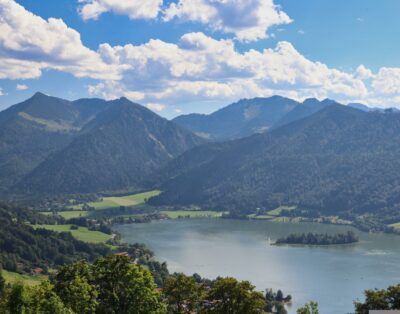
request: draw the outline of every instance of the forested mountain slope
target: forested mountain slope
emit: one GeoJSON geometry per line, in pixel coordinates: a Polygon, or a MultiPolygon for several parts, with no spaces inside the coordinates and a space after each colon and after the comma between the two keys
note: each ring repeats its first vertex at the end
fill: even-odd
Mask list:
{"type": "Polygon", "coordinates": [[[161,117],[144,107],[131,102],[127,98],[123,98],[109,102],[108,107],[83,127],[70,144],[56,153],[50,156],[21,181],[16,187],[20,193],[27,194],[32,193],[55,194],[86,193],[136,188],[140,187],[140,182],[145,179],[148,174],[185,151],[203,142],[203,141],[192,133],[161,117]]]}
{"type": "Polygon", "coordinates": [[[209,144],[189,151],[170,163],[159,175],[158,180],[163,182],[160,187],[165,192],[149,201],[153,204],[195,204],[207,208],[250,211],[260,208],[272,209],[280,205],[296,205],[302,208],[327,212],[384,212],[396,220],[400,206],[400,115],[395,113],[365,112],[348,107],[334,104],[304,119],[299,120],[269,132],[222,144],[209,144]]]}
{"type": "Polygon", "coordinates": [[[105,108],[106,102],[102,100],[82,100],[75,103],[65,100],[36,93],[33,97],[4,111],[0,112],[0,192],[5,190],[14,184],[33,169],[52,153],[64,147],[69,143],[79,130],[82,125],[88,121],[101,110],[105,108]]]}
{"type": "Polygon", "coordinates": [[[83,259],[87,259],[92,260],[97,257],[108,254],[112,251],[107,247],[103,245],[97,245],[85,243],[77,240],[69,233],[59,234],[48,230],[32,228],[29,224],[42,223],[48,223],[51,217],[42,216],[32,211],[9,205],[0,202],[0,265],[5,269],[9,271],[22,271],[29,272],[34,267],[42,267],[43,269],[83,259]]]}

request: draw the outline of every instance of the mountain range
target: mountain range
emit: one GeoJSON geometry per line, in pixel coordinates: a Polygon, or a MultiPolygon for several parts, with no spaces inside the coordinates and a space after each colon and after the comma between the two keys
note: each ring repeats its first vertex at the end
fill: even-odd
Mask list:
{"type": "Polygon", "coordinates": [[[330,100],[308,99],[301,103],[280,96],[242,100],[207,116],[192,115],[193,123],[184,124],[185,116],[169,121],[140,105],[123,98],[110,101],[98,99],[84,99],[69,101],[37,93],[31,98],[0,113],[0,184],[3,197],[82,194],[91,193],[116,193],[158,188],[163,193],[149,200],[151,205],[192,206],[218,210],[237,210],[243,212],[272,209],[282,205],[294,206],[302,210],[335,214],[367,215],[377,213],[387,222],[400,220],[400,115],[396,110],[368,110],[359,104],[344,106],[330,100]],[[205,132],[210,135],[207,140],[197,135],[205,132]]]}
{"type": "Polygon", "coordinates": [[[219,141],[239,138],[251,135],[255,133],[261,133],[275,128],[299,119],[304,118],[336,102],[328,99],[321,101],[314,98],[307,99],[302,103],[296,101],[291,99],[279,96],[273,96],[268,98],[243,99],[237,102],[227,106],[209,115],[197,114],[182,115],[175,118],[173,121],[183,127],[197,134],[197,135],[213,141],[219,141]]]}
{"type": "Polygon", "coordinates": [[[386,213],[385,217],[395,220],[400,218],[400,129],[400,114],[392,111],[384,112],[367,112],[337,104],[331,104],[308,117],[289,123],[265,133],[222,143],[211,143],[192,149],[170,162],[159,174],[155,181],[164,193],[149,200],[152,205],[193,205],[220,210],[240,210],[246,212],[253,212],[259,208],[267,210],[286,205],[327,213],[350,212],[360,214],[375,212],[386,213]]]}
{"type": "Polygon", "coordinates": [[[149,173],[185,151],[203,142],[199,137],[147,109],[124,98],[111,101],[96,99],[81,99],[73,102],[36,93],[33,97],[0,113],[0,183],[3,193],[11,192],[25,195],[35,193],[58,194],[86,193],[137,188],[137,183],[149,173]]]}

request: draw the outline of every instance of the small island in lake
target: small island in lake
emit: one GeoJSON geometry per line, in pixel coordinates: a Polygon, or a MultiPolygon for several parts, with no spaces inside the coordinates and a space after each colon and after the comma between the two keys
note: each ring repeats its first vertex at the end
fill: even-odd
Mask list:
{"type": "Polygon", "coordinates": [[[287,244],[296,245],[334,245],[349,244],[358,242],[359,238],[351,230],[346,233],[340,233],[332,235],[326,234],[307,233],[297,234],[291,234],[288,236],[283,238],[279,238],[274,244],[275,245],[287,244]]]}

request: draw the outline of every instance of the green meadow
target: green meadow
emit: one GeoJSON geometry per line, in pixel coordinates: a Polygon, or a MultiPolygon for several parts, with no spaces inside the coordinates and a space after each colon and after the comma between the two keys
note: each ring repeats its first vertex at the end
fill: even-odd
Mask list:
{"type": "Polygon", "coordinates": [[[392,227],[396,229],[400,229],[400,222],[398,223],[390,224],[389,227],[392,227]]]}
{"type": "Polygon", "coordinates": [[[33,225],[33,227],[37,229],[42,228],[58,232],[71,232],[72,236],[79,240],[86,242],[93,243],[103,243],[112,238],[112,236],[99,231],[92,231],[85,227],[80,227],[76,230],[71,230],[71,224],[67,224],[65,225],[33,225]]]}
{"type": "MultiPolygon", "coordinates": [[[[154,190],[155,191],[150,191],[142,193],[123,196],[104,197],[101,201],[93,202],[88,203],[89,206],[94,208],[97,210],[117,208],[121,206],[132,206],[143,205],[148,198],[159,195],[162,191],[154,190]]],[[[77,209],[82,209],[83,204],[79,204],[81,205],[76,205],[70,208],[77,209]]]]}
{"type": "Polygon", "coordinates": [[[281,206],[277,208],[266,213],[271,216],[277,216],[281,215],[282,210],[286,210],[290,211],[295,209],[295,207],[281,206]]]}
{"type": "Polygon", "coordinates": [[[27,285],[31,286],[39,284],[39,283],[47,278],[47,276],[41,275],[34,276],[12,272],[6,271],[7,270],[2,270],[2,274],[6,281],[7,282],[9,283],[22,282],[27,285]]]}
{"type": "Polygon", "coordinates": [[[248,218],[253,219],[258,219],[263,220],[263,219],[265,220],[272,219],[276,216],[270,215],[261,215],[252,214],[248,215],[248,218]]]}
{"type": "MultiPolygon", "coordinates": [[[[70,211],[62,211],[55,213],[58,215],[66,219],[77,218],[82,217],[86,217],[90,214],[89,213],[88,211],[80,210],[74,210],[70,211]]],[[[41,214],[46,215],[51,215],[54,213],[52,212],[40,212],[41,214]]]]}

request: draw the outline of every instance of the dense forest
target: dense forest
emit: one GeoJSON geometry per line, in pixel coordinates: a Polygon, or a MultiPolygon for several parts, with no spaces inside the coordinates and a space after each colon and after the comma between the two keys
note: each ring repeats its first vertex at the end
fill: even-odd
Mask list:
{"type": "Polygon", "coordinates": [[[43,273],[47,273],[50,268],[60,266],[81,260],[85,260],[92,261],[99,257],[108,255],[114,252],[126,252],[141,265],[145,265],[152,272],[157,284],[162,284],[168,273],[168,271],[165,263],[160,263],[154,260],[154,254],[143,245],[137,244],[117,244],[112,247],[104,244],[92,244],[80,241],[76,239],[68,232],[56,232],[44,229],[34,229],[30,224],[53,224],[57,222],[50,216],[43,216],[33,211],[10,205],[0,203],[0,252],[0,264],[3,269],[14,272],[26,273],[30,273],[36,268],[40,268],[43,273]]]}
{"type": "Polygon", "coordinates": [[[29,197],[36,198],[38,194],[45,195],[52,195],[115,191],[140,189],[140,183],[148,174],[180,154],[204,141],[189,131],[166,119],[159,116],[143,106],[134,103],[125,98],[108,101],[97,99],[80,99],[73,102],[36,93],[33,97],[0,113],[0,191],[4,197],[17,199],[29,197]]]}
{"type": "Polygon", "coordinates": [[[209,209],[238,211],[249,213],[259,210],[270,210],[283,205],[294,206],[302,211],[325,215],[341,215],[353,220],[360,216],[366,221],[375,219],[384,225],[400,221],[399,209],[400,205],[399,191],[400,173],[400,114],[392,112],[366,112],[340,105],[331,105],[309,117],[294,122],[269,132],[229,142],[204,145],[191,150],[174,160],[162,171],[157,174],[155,182],[163,182],[157,185],[164,193],[149,200],[152,205],[177,205],[186,206],[195,205],[209,209]]]}
{"type": "Polygon", "coordinates": [[[42,229],[34,229],[28,224],[33,223],[48,223],[51,218],[39,215],[33,212],[4,204],[0,204],[0,245],[0,262],[4,269],[11,271],[19,271],[29,273],[33,268],[38,267],[42,268],[45,272],[50,267],[61,265],[82,259],[94,260],[95,258],[109,254],[111,252],[109,248],[103,245],[90,244],[76,240],[70,233],[58,233],[42,229]]]}
{"type": "Polygon", "coordinates": [[[330,245],[349,244],[358,242],[359,238],[351,230],[346,233],[340,233],[332,235],[328,234],[305,233],[299,234],[290,234],[289,236],[277,239],[275,243],[276,245],[285,244],[290,244],[313,245],[330,245]]]}

